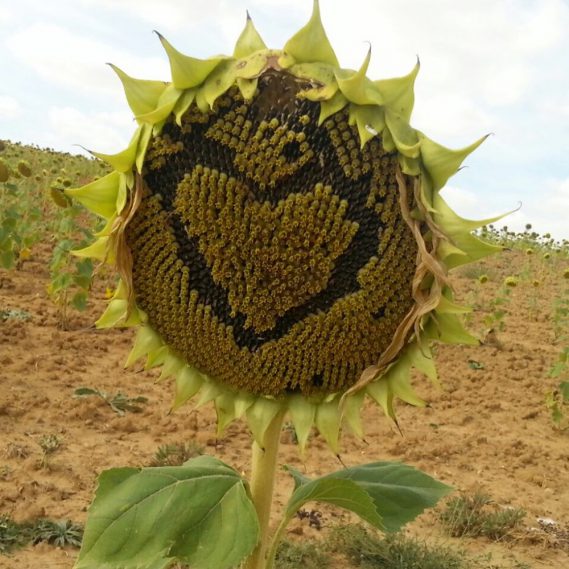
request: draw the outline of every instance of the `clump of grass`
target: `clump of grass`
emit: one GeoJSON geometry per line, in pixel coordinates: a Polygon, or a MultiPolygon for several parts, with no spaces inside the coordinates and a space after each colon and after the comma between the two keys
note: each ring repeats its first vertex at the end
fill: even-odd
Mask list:
{"type": "Polygon", "coordinates": [[[39,519],[30,530],[30,539],[33,544],[44,542],[60,547],[64,547],[68,545],[75,547],[80,547],[83,535],[83,527],[68,520],[59,521],[55,521],[48,519],[39,519]]]}
{"type": "Polygon", "coordinates": [[[15,548],[24,545],[26,541],[25,535],[21,527],[6,516],[0,516],[0,554],[4,555],[11,552],[15,548]]]}
{"type": "Polygon", "coordinates": [[[364,569],[474,569],[473,562],[466,557],[463,553],[447,547],[439,546],[434,547],[399,533],[381,535],[377,532],[373,532],[358,524],[334,527],[329,540],[335,552],[343,554],[357,567],[364,569]]]}
{"type": "Polygon", "coordinates": [[[319,569],[330,566],[331,560],[329,555],[322,551],[321,547],[314,543],[297,543],[284,540],[281,544],[278,549],[276,557],[276,569],[297,569],[301,567],[304,569],[319,569]]]}
{"type": "Polygon", "coordinates": [[[203,454],[203,448],[194,441],[189,441],[185,443],[181,442],[163,445],[158,448],[152,461],[150,466],[179,466],[191,458],[203,454]]]}
{"type": "Polygon", "coordinates": [[[42,451],[42,456],[39,462],[40,468],[46,468],[46,469],[50,467],[50,459],[53,454],[61,447],[62,443],[62,439],[58,436],[54,434],[48,434],[43,436],[39,439],[38,443],[42,451]]]}
{"type": "Polygon", "coordinates": [[[447,503],[446,507],[439,516],[444,528],[451,537],[486,537],[492,540],[498,541],[508,537],[515,528],[519,526],[526,514],[524,510],[516,508],[500,508],[487,494],[477,492],[471,495],[464,495],[452,498],[447,503]]]}

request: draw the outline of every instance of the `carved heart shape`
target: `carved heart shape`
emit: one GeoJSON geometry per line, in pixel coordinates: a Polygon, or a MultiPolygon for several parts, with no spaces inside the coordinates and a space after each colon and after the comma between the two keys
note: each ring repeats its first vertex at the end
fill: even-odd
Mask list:
{"type": "Polygon", "coordinates": [[[314,295],[326,288],[336,260],[348,247],[360,225],[346,218],[347,202],[334,194],[331,187],[318,184],[309,192],[290,194],[276,204],[254,200],[247,184],[219,172],[198,166],[188,173],[177,188],[175,206],[190,237],[197,238],[199,249],[209,267],[214,282],[226,289],[234,318],[238,311],[246,316],[245,327],[251,327],[258,333],[273,327],[277,319],[293,308],[301,305],[314,295]]]}

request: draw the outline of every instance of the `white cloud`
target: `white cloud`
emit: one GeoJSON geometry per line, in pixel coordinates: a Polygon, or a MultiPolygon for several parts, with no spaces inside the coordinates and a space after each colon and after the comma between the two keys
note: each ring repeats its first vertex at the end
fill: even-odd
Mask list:
{"type": "MultiPolygon", "coordinates": [[[[349,14],[338,7],[339,2],[322,2],[323,17],[333,44],[343,64],[357,69],[366,52],[361,39],[372,41],[373,53],[369,73],[373,77],[397,76],[406,73],[412,66],[417,54],[421,57],[422,68],[417,81],[417,117],[427,125],[435,137],[452,133],[459,135],[466,126],[461,118],[466,115],[467,126],[476,120],[475,109],[487,116],[490,109],[500,110],[532,96],[531,89],[537,86],[541,92],[540,75],[542,68],[540,58],[550,54],[558,57],[564,43],[568,49],[569,6],[561,0],[530,0],[525,2],[508,0],[480,0],[476,2],[457,2],[453,0],[422,2],[403,0],[386,4],[370,0],[351,0],[349,14]],[[451,101],[450,113],[439,114],[439,107],[446,103],[445,99],[451,101]],[[430,115],[438,119],[425,120],[430,115]]],[[[488,129],[484,124],[479,132],[488,129]]]]}
{"type": "Polygon", "coordinates": [[[169,32],[186,30],[201,27],[211,27],[212,23],[225,29],[224,22],[233,22],[237,19],[242,20],[245,12],[238,2],[233,2],[229,0],[194,0],[190,1],[170,0],[162,0],[158,2],[154,0],[81,0],[88,6],[96,6],[96,8],[120,13],[145,20],[154,28],[169,32]]]}
{"type": "Polygon", "coordinates": [[[21,116],[22,112],[21,106],[18,100],[13,97],[4,95],[0,95],[0,119],[8,120],[15,119],[21,116]]]}
{"type": "Polygon", "coordinates": [[[14,56],[36,72],[40,77],[51,82],[85,92],[99,94],[103,93],[116,95],[122,91],[119,80],[103,62],[116,63],[132,76],[167,78],[169,74],[169,67],[164,58],[145,58],[136,56],[115,45],[91,38],[58,25],[47,23],[37,23],[23,28],[6,38],[6,45],[14,56]]]}
{"type": "MultiPolygon", "coordinates": [[[[48,120],[51,127],[49,136],[46,142],[48,146],[70,150],[69,145],[74,144],[83,146],[90,150],[111,154],[123,150],[127,145],[130,137],[134,131],[136,126],[133,120],[125,113],[118,112],[108,113],[101,112],[95,113],[87,113],[72,107],[53,107],[48,110],[48,120]]],[[[79,148],[75,148],[75,152],[79,152],[79,148]]]]}
{"type": "Polygon", "coordinates": [[[0,11],[0,25],[4,25],[6,24],[13,23],[15,19],[15,15],[13,10],[10,6],[2,5],[0,11]]]}

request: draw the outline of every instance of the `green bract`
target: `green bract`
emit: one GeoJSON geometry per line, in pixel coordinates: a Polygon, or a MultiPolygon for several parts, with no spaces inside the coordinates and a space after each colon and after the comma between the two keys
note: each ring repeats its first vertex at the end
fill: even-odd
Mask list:
{"type": "Polygon", "coordinates": [[[415,405],[425,404],[410,387],[410,371],[415,368],[436,382],[437,376],[430,349],[430,342],[477,343],[464,329],[459,316],[467,310],[453,303],[447,270],[477,260],[499,249],[475,238],[471,231],[495,220],[467,221],[455,214],[440,195],[441,188],[485,137],[460,150],[447,149],[410,125],[418,63],[407,76],[374,81],[366,77],[371,55],[369,51],[359,70],[341,69],[321,23],[317,1],[311,19],[281,50],[268,49],[249,18],[232,55],[198,59],[180,53],[164,37],[159,36],[170,62],[172,82],[134,79],[115,66],[138,126],[127,149],[115,155],[93,154],[113,166],[114,172],[84,187],[64,192],[109,221],[93,244],[75,254],[99,259],[117,266],[122,280],[97,326],[138,326],[137,338],[127,366],[144,356],[147,367],[162,366],[161,378],[173,376],[176,382],[175,409],[197,395],[199,405],[214,401],[220,431],[243,414],[261,447],[268,424],[283,410],[289,413],[302,449],[314,424],[336,451],[343,417],[358,436],[364,436],[359,411],[366,395],[377,402],[393,420],[395,397],[415,405]]]}

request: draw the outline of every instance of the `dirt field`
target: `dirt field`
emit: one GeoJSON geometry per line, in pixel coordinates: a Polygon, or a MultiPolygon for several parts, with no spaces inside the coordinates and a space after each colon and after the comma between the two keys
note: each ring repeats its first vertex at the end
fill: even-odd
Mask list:
{"type": "MultiPolygon", "coordinates": [[[[417,378],[418,391],[431,405],[420,410],[403,404],[398,409],[403,436],[393,430],[377,408],[368,403],[365,411],[366,441],[361,443],[348,434],[343,440],[342,462],[348,466],[376,460],[401,460],[419,468],[462,491],[483,490],[501,506],[525,509],[524,527],[509,539],[496,543],[483,538],[465,540],[445,537],[433,511],[423,515],[406,530],[430,541],[465,548],[479,555],[492,554],[492,567],[562,569],[569,567],[569,543],[558,537],[569,525],[569,431],[556,431],[543,400],[556,381],[547,376],[563,345],[553,343],[552,304],[567,284],[561,275],[568,262],[553,258],[547,263],[534,254],[531,266],[524,252],[512,251],[487,261],[483,267],[459,270],[454,277],[459,298],[472,300],[479,306],[470,327],[479,334],[483,329],[482,319],[505,276],[521,274],[519,285],[512,289],[503,331],[489,337],[482,347],[440,347],[437,359],[444,390],[433,389],[423,378],[417,378]],[[538,529],[538,517],[555,519],[558,536],[538,529]],[[490,282],[480,287],[476,276],[487,272],[490,282]],[[538,288],[531,285],[534,278],[541,280],[538,288]]],[[[215,416],[210,406],[196,411],[190,405],[171,415],[172,386],[167,382],[155,384],[156,373],[122,368],[134,334],[129,330],[98,331],[91,325],[105,304],[103,287],[94,291],[92,306],[85,314],[73,314],[70,331],[58,330],[57,312],[45,293],[48,277],[45,260],[40,248],[19,271],[0,271],[0,310],[23,310],[29,317],[0,319],[0,492],[0,512],[21,521],[44,517],[84,523],[99,472],[114,466],[149,466],[160,445],[193,440],[211,453],[246,473],[249,467],[249,435],[243,423],[233,424],[222,439],[215,439],[215,416]],[[88,387],[150,399],[141,413],[116,414],[104,401],[94,398],[74,399],[74,389],[88,387]],[[58,435],[61,445],[42,466],[40,441],[44,435],[58,435]]],[[[13,569],[71,569],[78,551],[39,544],[0,557],[0,567],[13,569]]],[[[306,462],[302,462],[290,437],[283,435],[282,460],[314,476],[342,467],[317,434],[313,437],[306,462]]],[[[318,532],[299,519],[291,528],[296,538],[317,538],[318,532]]],[[[284,473],[277,486],[277,509],[284,503],[293,485],[284,473]]],[[[324,529],[344,519],[341,512],[322,509],[324,529]]]]}

